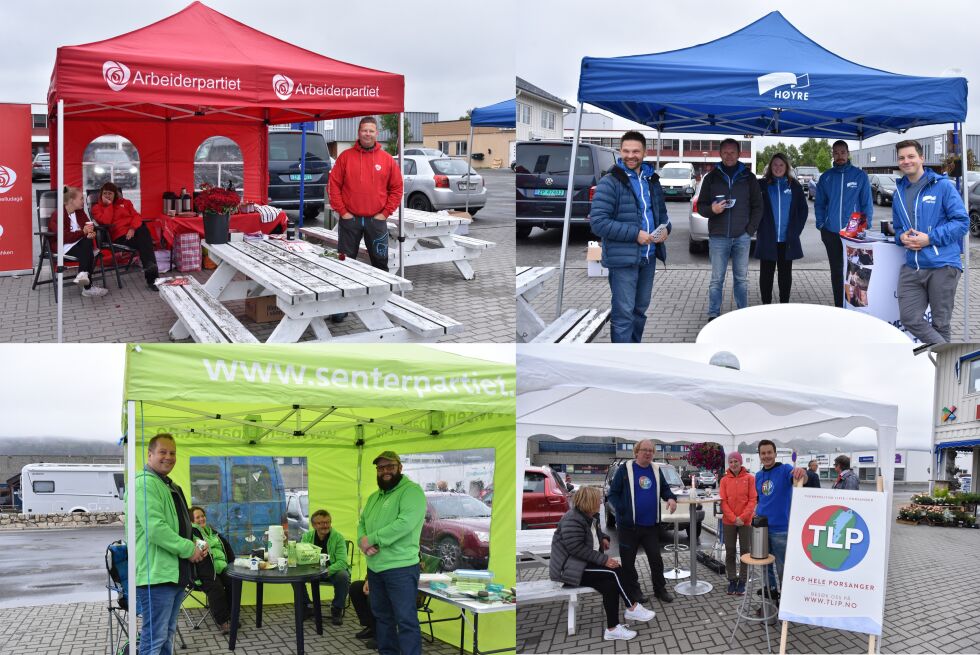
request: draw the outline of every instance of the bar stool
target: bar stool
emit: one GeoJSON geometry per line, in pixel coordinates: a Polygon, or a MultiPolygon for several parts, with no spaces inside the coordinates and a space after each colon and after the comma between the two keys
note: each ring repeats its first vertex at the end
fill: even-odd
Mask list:
{"type": "Polygon", "coordinates": [[[729,642],[729,649],[733,646],[734,639],[741,621],[756,622],[762,621],[765,628],[768,652],[772,652],[769,628],[770,621],[775,619],[778,615],[778,608],[771,598],[768,584],[767,567],[776,560],[772,554],[762,559],[754,559],[750,553],[743,553],[740,558],[741,562],[748,565],[746,589],[737,610],[737,620],[729,642]],[[754,588],[757,583],[761,585],[762,593],[761,599],[758,604],[754,600],[754,588]]]}
{"type": "Polygon", "coordinates": [[[679,543],[679,522],[689,519],[686,513],[676,512],[672,514],[666,514],[660,518],[663,523],[673,523],[673,544],[669,544],[664,547],[664,551],[669,553],[672,552],[674,557],[673,567],[664,569],[664,579],[675,580],[687,578],[691,575],[689,570],[679,568],[678,557],[678,553],[690,550],[687,545],[679,543]]]}

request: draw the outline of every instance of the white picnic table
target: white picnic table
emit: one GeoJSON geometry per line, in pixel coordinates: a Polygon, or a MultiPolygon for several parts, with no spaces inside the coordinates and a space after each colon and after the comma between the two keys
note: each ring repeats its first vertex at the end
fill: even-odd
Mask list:
{"type": "MultiPolygon", "coordinates": [[[[432,341],[444,334],[458,333],[463,326],[396,294],[413,288],[409,280],[349,258],[342,260],[324,255],[324,249],[308,242],[270,239],[237,241],[221,244],[205,244],[210,257],[219,264],[202,288],[219,303],[274,294],[283,316],[268,338],[269,343],[297,342],[310,326],[318,340],[357,341],[432,341]],[[326,321],[331,315],[351,312],[361,321],[366,331],[337,337],[332,336],[326,321]],[[241,273],[246,279],[234,279],[241,273]]],[[[175,308],[179,318],[169,333],[173,339],[187,338],[190,334],[180,311],[175,308]]]]}
{"type": "Polygon", "coordinates": [[[549,567],[552,540],[556,530],[552,528],[544,529],[518,529],[516,541],[517,561],[518,569],[542,566],[549,567]]]}
{"type": "Polygon", "coordinates": [[[543,290],[543,283],[554,276],[558,270],[554,267],[519,267],[516,270],[516,334],[518,342],[526,343],[532,341],[546,326],[545,322],[529,303],[543,290]]]}

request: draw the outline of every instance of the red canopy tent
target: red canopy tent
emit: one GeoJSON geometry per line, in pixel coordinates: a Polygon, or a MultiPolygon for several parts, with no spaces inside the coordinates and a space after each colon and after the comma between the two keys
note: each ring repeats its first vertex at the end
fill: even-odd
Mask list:
{"type": "MultiPolygon", "coordinates": [[[[194,154],[201,141],[219,135],[233,139],[241,148],[244,161],[244,194],[247,199],[267,199],[267,138],[269,125],[404,111],[404,77],[331,59],[274,38],[196,2],[181,11],[140,29],[96,43],[59,47],[48,93],[50,139],[52,154],[52,189],[65,184],[82,187],[82,157],[87,144],[104,134],[118,134],[128,139],[140,154],[141,210],[147,216],[162,213],[162,193],[193,185],[194,154]]],[[[61,338],[61,312],[59,300],[59,342],[61,338]]]]}

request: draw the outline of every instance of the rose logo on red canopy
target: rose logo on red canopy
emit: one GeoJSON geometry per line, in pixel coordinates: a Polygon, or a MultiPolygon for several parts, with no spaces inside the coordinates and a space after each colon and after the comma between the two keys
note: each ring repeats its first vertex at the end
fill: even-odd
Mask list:
{"type": "Polygon", "coordinates": [[[130,69],[123,63],[110,60],[104,63],[102,68],[103,76],[108,86],[114,91],[121,91],[126,87],[130,79],[130,69]]]}
{"type": "Polygon", "coordinates": [[[10,191],[13,187],[17,178],[16,172],[12,169],[6,166],[0,165],[0,194],[10,191]]]}
{"type": "Polygon", "coordinates": [[[288,100],[292,95],[294,88],[294,83],[292,79],[285,75],[281,74],[276,74],[273,78],[272,82],[274,91],[280,100],[288,100]]]}

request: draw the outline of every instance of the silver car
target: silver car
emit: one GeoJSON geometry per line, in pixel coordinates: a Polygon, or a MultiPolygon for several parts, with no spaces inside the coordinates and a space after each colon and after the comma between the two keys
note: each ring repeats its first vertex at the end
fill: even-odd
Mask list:
{"type": "Polygon", "coordinates": [[[467,204],[467,185],[469,185],[469,212],[472,216],[485,205],[487,193],[482,176],[469,169],[465,160],[412,155],[404,157],[404,190],[407,208],[425,211],[434,211],[450,209],[463,210],[467,204]],[[467,177],[467,169],[471,173],[467,177]]]}
{"type": "MultiPolygon", "coordinates": [[[[690,229],[689,252],[693,254],[706,253],[708,250],[709,234],[708,229],[708,219],[697,211],[697,200],[700,193],[702,181],[699,181],[696,191],[690,202],[690,206],[689,223],[690,229]]],[[[754,234],[750,240],[754,245],[756,238],[754,234]]]]}

